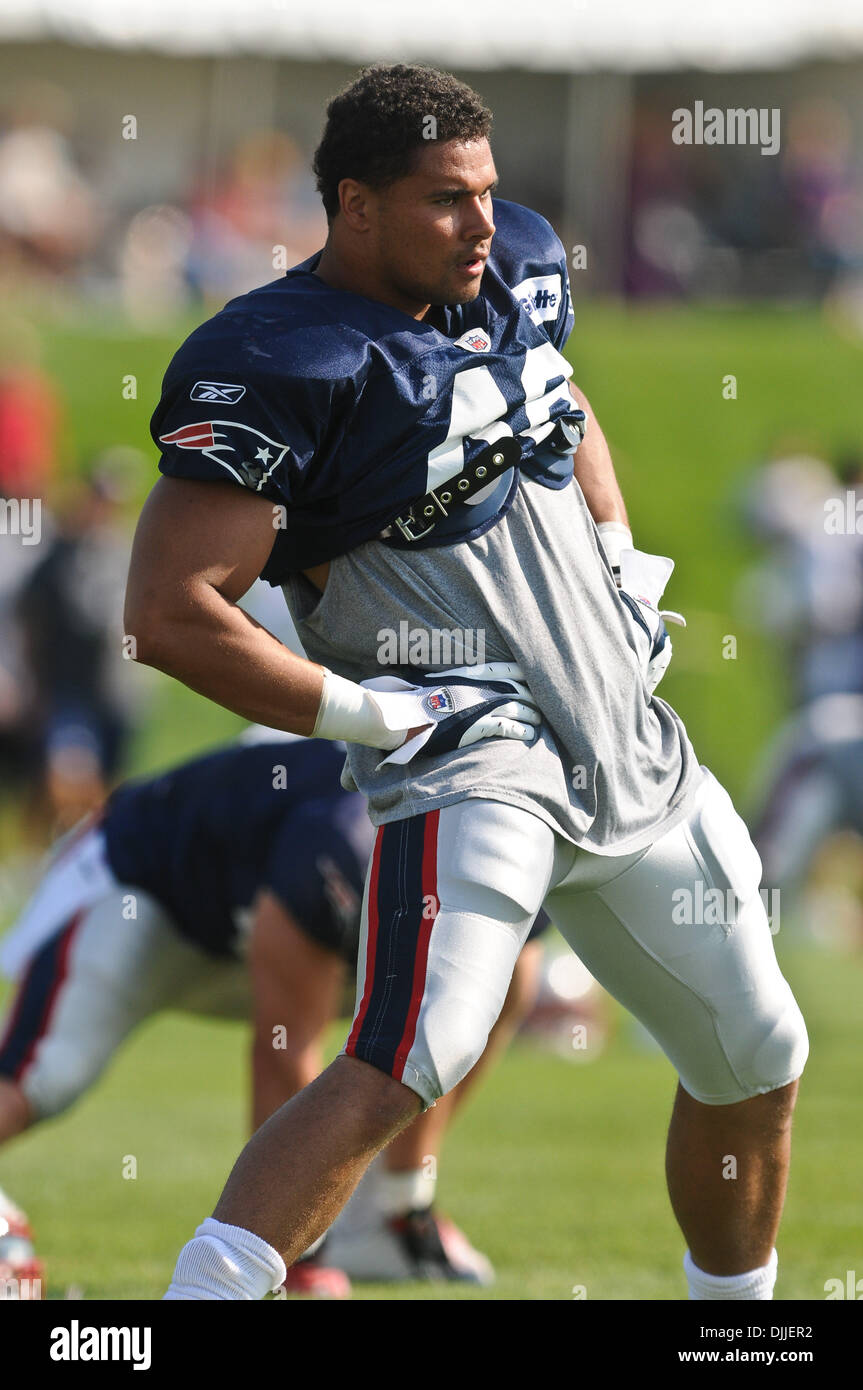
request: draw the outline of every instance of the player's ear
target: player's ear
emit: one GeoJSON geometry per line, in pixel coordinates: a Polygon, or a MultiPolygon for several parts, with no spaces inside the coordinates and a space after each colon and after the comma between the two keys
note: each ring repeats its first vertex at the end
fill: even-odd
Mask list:
{"type": "Polygon", "coordinates": [[[369,215],[370,209],[369,205],[371,190],[367,185],[357,180],[347,178],[341,180],[338,187],[340,213],[353,232],[366,233],[371,225],[369,215]]]}

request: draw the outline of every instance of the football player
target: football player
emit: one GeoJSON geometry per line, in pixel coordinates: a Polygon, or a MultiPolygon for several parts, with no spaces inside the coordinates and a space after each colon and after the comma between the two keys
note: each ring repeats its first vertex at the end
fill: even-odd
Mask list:
{"type": "Polygon", "coordinates": [[[250,719],[349,745],[349,771],[379,829],[366,887],[356,1014],[342,1055],[257,1132],[239,1159],[215,1210],[180,1254],[168,1299],[258,1299],[282,1281],[285,1266],[328,1227],[380,1147],[457,1084],[482,1053],[534,915],[542,904],[594,976],[653,1033],[679,1074],[666,1163],[671,1201],[688,1247],[684,1259],[691,1298],[771,1298],[796,1086],[808,1049],[802,1017],[777,964],[759,889],[759,860],[726,792],[696,758],[679,716],[652,692],[671,654],[658,603],[673,563],[635,550],[607,445],[563,354],[573,320],[564,247],[548,223],[528,208],[497,198],[489,113],[473,89],[434,69],[397,64],[370,68],[332,101],[314,163],[330,229],[325,247],[276,281],[242,296],[193,333],[170,362],[152,424],[162,472],[139,518],[127,591],[126,624],[139,658],[250,719]],[[534,738],[455,740],[453,729],[494,711],[508,695],[478,667],[500,661],[543,715],[534,738]],[[308,660],[284,650],[235,605],[258,575],[283,589],[308,660]],[[700,902],[707,884],[730,903],[726,925],[671,920],[681,889],[700,902]],[[739,1181],[724,1182],[722,1159],[737,1155],[739,1181]]]}
{"type": "Polygon", "coordinates": [[[772,739],[757,778],[751,829],[762,862],[764,882],[779,889],[787,905],[796,907],[819,849],[834,832],[847,828],[863,834],[863,541],[855,524],[863,488],[863,468],[857,456],[843,460],[838,477],[819,459],[793,457],[774,460],[758,473],[750,486],[746,516],[757,537],[770,543],[766,558],[746,576],[741,594],[749,615],[774,639],[785,644],[794,710],[772,739]]]}
{"type": "MultiPolygon", "coordinates": [[[[147,1017],[166,1009],[255,1020],[252,1064],[254,1127],[321,1072],[322,1034],[338,1013],[346,976],[356,965],[363,879],[374,835],[362,797],[339,786],[344,751],[335,745],[253,729],[242,740],[152,778],[122,785],[101,810],[60,840],[32,899],[0,946],[0,967],[19,984],[0,1037],[0,1143],[72,1105],[94,1083],[124,1041],[147,1017]]],[[[492,1276],[488,1261],[433,1209],[443,1116],[427,1115],[385,1155],[359,1239],[347,1240],[344,1254],[354,1273],[391,1278],[435,1278],[487,1283],[492,1276]]],[[[16,1278],[31,1281],[40,1276],[23,1213],[0,1193],[0,1272],[14,1245],[16,1278]]],[[[288,1290],[337,1297],[348,1289],[344,1275],[316,1252],[288,1272],[288,1290]]],[[[490,1056],[510,1035],[530,1005],[534,948],[523,955],[490,1056]]],[[[537,937],[548,923],[543,913],[532,932],[537,937]]]]}

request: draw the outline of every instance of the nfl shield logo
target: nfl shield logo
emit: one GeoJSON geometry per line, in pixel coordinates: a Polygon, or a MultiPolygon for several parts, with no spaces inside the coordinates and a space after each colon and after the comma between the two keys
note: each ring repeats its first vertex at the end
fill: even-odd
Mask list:
{"type": "Polygon", "coordinates": [[[455,345],[465,350],[475,352],[486,352],[490,350],[491,340],[488,334],[484,329],[479,327],[469,330],[456,340],[455,345]]]}
{"type": "Polygon", "coordinates": [[[431,693],[427,698],[426,702],[430,711],[437,713],[445,713],[452,712],[454,707],[451,697],[446,689],[440,689],[431,693]]]}

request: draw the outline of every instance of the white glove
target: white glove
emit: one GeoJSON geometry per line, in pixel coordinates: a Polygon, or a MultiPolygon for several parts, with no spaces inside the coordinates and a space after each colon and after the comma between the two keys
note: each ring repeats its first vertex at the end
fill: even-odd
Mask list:
{"type": "Polygon", "coordinates": [[[598,534],[618,588],[620,587],[620,555],[622,550],[635,548],[631,531],[625,523],[619,522],[602,522],[597,525],[598,534]]]}
{"type": "Polygon", "coordinates": [[[685,627],[685,619],[678,613],[668,610],[659,610],[658,605],[674,567],[674,561],[667,557],[651,555],[634,549],[621,549],[619,556],[620,578],[619,594],[629,611],[646,636],[645,657],[645,681],[649,693],[653,693],[671,661],[672,645],[665,626],[665,619],[685,627]]]}
{"type": "Polygon", "coordinates": [[[516,664],[497,662],[434,673],[417,673],[414,684],[393,675],[373,678],[358,685],[326,671],[323,694],[313,736],[338,739],[392,751],[381,763],[406,764],[422,749],[428,757],[490,737],[514,738],[524,742],[532,741],[542,718],[516,664]],[[404,740],[411,729],[420,729],[408,742],[404,740]]]}

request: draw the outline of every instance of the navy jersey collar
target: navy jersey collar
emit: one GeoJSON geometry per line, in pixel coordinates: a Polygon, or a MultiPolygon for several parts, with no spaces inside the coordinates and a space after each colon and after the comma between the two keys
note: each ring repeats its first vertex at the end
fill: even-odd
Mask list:
{"type": "MultiPolygon", "coordinates": [[[[285,272],[285,279],[301,276],[305,276],[317,287],[332,294],[348,296],[353,300],[360,300],[376,306],[378,310],[390,311],[406,321],[416,329],[430,329],[441,334],[445,337],[451,337],[454,329],[462,330],[457,316],[459,311],[472,306],[452,305],[432,305],[426,318],[418,320],[393,306],[349,290],[339,289],[330,285],[314,273],[323,253],[322,247],[303,262],[285,272]],[[446,320],[443,327],[433,320],[432,314],[436,318],[442,317],[446,320]],[[456,323],[452,322],[452,315],[456,315],[456,323]]],[[[478,303],[483,297],[483,289],[473,304],[478,303]]]]}

